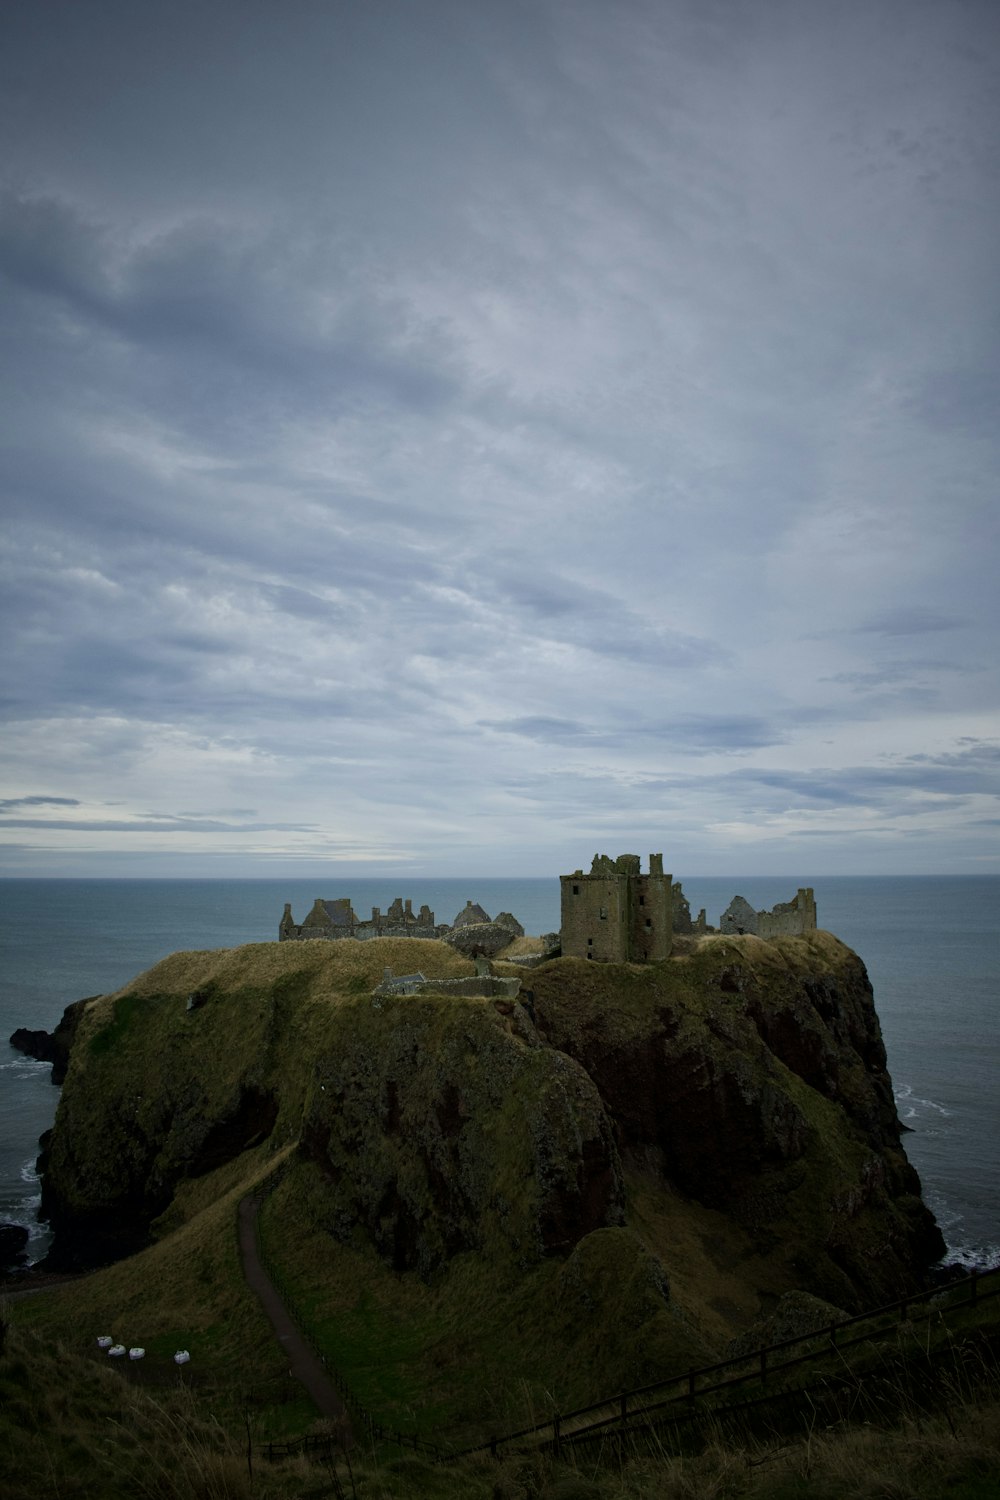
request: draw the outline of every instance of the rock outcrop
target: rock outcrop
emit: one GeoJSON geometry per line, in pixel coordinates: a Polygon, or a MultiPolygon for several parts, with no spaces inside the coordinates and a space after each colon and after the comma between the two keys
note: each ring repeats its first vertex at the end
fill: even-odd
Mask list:
{"type": "Polygon", "coordinates": [[[692,938],[690,953],[643,967],[558,959],[533,970],[521,1000],[425,993],[371,998],[385,967],[407,966],[446,980],[470,974],[473,965],[446,943],[412,939],[257,945],[228,952],[176,954],[118,994],[86,1005],[44,1165],[43,1202],[55,1232],[53,1266],[90,1264],[145,1244],[185,1181],[238,1159],[248,1149],[297,1141],[308,1170],[311,1217],[337,1242],[376,1256],[398,1273],[440,1279],[455,1258],[472,1255],[522,1274],[554,1260],[566,1264],[559,1294],[568,1308],[601,1294],[601,1265],[628,1263],[631,1316],[663,1320],[675,1275],[692,1286],[691,1263],[739,1288],[742,1307],[726,1336],[742,1332],[767,1301],[798,1290],[850,1311],[916,1287],[944,1247],[903,1151],[870,984],[860,959],[826,933],[765,943],[754,937],[692,938]],[[680,1241],[704,1246],[681,1266],[680,1241]]]}
{"type": "Polygon", "coordinates": [[[19,1270],[27,1265],[28,1259],[26,1251],[29,1238],[28,1228],[3,1221],[0,1225],[0,1272],[19,1270]]]}
{"type": "Polygon", "coordinates": [[[736,1220],[767,1253],[786,1264],[791,1283],[852,1310],[918,1284],[922,1268],[945,1252],[940,1232],[921,1200],[918,1177],[905,1156],[870,983],[860,958],[827,933],[765,942],[749,936],[704,938],[688,957],[630,974],[618,1005],[608,1005],[602,973],[580,961],[564,960],[532,975],[536,1023],[547,1042],[576,1059],[594,1081],[615,1126],[623,1158],[649,1163],[651,1153],[669,1187],[736,1220]]]}
{"type": "Polygon", "coordinates": [[[470,1250],[512,1257],[525,1267],[548,1255],[565,1255],[591,1230],[624,1223],[623,1182],[612,1128],[593,1083],[579,1065],[564,1054],[542,1047],[523,1007],[505,1005],[506,1014],[490,1003],[416,996],[353,1015],[315,1059],[316,1082],[304,1120],[302,1146],[329,1186],[327,1226],[334,1237],[349,1242],[361,1232],[396,1271],[415,1270],[427,1278],[454,1255],[470,1250]]]}
{"type": "Polygon", "coordinates": [[[60,1086],[65,1078],[71,1046],[84,1008],[89,1002],[87,998],[68,1004],[52,1033],[42,1029],[18,1028],[9,1038],[10,1046],[36,1060],[52,1064],[51,1081],[60,1086]]]}

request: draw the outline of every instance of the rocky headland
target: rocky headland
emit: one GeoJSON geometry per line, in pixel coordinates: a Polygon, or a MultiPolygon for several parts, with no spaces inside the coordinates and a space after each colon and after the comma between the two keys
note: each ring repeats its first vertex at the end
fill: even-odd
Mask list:
{"type": "Polygon", "coordinates": [[[175,954],[116,994],[83,1003],[56,1120],[43,1157],[43,1205],[55,1233],[49,1269],[80,1269],[137,1251],[183,1222],[201,1180],[295,1143],[298,1174],[285,1187],[329,1250],[368,1257],[385,1272],[440,1288],[475,1262],[498,1285],[538,1286],[552,1319],[598,1328],[612,1303],[631,1353],[620,1378],[645,1378],[669,1363],[711,1356],[794,1292],[850,1312],[918,1289],[945,1246],[904,1153],[870,984],[861,960],[830,934],[765,940],[719,934],[686,939],[669,960],[642,966],[553,959],[528,972],[496,960],[495,974],[521,974],[517,1000],[461,995],[374,995],[385,969],[417,968],[430,979],[471,975],[474,965],[446,943],[415,939],[255,945],[232,950],[175,954]]]}

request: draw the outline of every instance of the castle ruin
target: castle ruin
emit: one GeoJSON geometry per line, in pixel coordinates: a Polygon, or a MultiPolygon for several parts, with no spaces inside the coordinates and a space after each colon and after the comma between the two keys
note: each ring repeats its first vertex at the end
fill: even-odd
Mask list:
{"type": "Polygon", "coordinates": [[[348,897],[329,900],[318,898],[301,925],[294,923],[290,903],[285,903],[284,913],[279,926],[279,941],[297,940],[354,938],[365,940],[381,937],[413,937],[434,939],[440,935],[433,913],[423,904],[416,915],[412,912],[412,900],[397,898],[383,915],[378,907],[373,907],[371,919],[359,920],[348,897]]]}
{"type": "MultiPolygon", "coordinates": [[[[648,874],[642,874],[639,855],[624,854],[614,858],[596,853],[588,875],[580,869],[560,877],[561,933],[547,935],[543,952],[511,959],[526,966],[543,962],[559,953],[601,963],[643,963],[664,960],[671,955],[675,941],[712,933],[703,908],[694,919],[682,887],[663,871],[663,854],[650,854],[648,874]]],[[[505,911],[492,920],[482,907],[470,900],[451,924],[436,925],[434,914],[425,904],[414,914],[411,899],[396,898],[384,914],[375,906],[370,919],[359,920],[348,897],[331,900],[317,899],[302,924],[295,922],[288,902],[279,925],[279,941],[292,941],[410,937],[444,940],[469,957],[491,957],[507,949],[525,931],[517,919],[505,911]]],[[[736,896],[721,917],[718,932],[725,934],[752,934],[764,939],[802,935],[818,928],[813,888],[799,888],[793,900],[776,904],[771,911],[755,911],[742,896],[736,896]]]]}
{"type": "Polygon", "coordinates": [[[560,878],[562,955],[612,963],[657,961],[669,957],[672,947],[672,876],[664,874],[662,854],[650,854],[648,875],[641,874],[639,855],[625,854],[613,859],[605,855],[595,855],[589,875],[580,870],[560,878]]]}
{"type": "Polygon", "coordinates": [[[817,914],[813,888],[799,888],[794,899],[785,903],[778,903],[770,910],[755,911],[742,896],[736,896],[720,919],[720,933],[751,934],[766,939],[782,936],[799,936],[808,931],[815,931],[817,927],[817,914]]]}

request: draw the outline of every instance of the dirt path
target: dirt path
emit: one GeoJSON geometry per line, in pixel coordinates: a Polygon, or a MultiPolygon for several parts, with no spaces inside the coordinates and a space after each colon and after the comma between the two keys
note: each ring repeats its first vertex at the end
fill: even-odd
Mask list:
{"type": "Polygon", "coordinates": [[[256,1223],[259,1200],[251,1195],[241,1200],[239,1207],[239,1243],[246,1282],[258,1296],[286,1354],[291,1374],[304,1386],[320,1413],[338,1423],[347,1440],[350,1435],[350,1420],[343,1402],[317,1356],[302,1337],[260,1262],[257,1250],[256,1223]]]}

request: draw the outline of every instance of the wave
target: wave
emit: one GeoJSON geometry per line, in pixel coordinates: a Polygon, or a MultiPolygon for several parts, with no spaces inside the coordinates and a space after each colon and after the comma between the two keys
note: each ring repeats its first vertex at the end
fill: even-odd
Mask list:
{"type": "Polygon", "coordinates": [[[19,1056],[9,1061],[0,1063],[0,1073],[7,1072],[19,1073],[28,1076],[40,1070],[50,1070],[52,1066],[51,1062],[41,1061],[24,1056],[19,1056]]]}
{"type": "Polygon", "coordinates": [[[919,1118],[923,1112],[931,1112],[948,1119],[954,1112],[936,1101],[915,1095],[911,1085],[906,1084],[895,1087],[894,1096],[897,1107],[897,1112],[904,1123],[909,1120],[919,1118]]]}
{"type": "Polygon", "coordinates": [[[975,1269],[982,1270],[1000,1268],[1000,1244],[992,1243],[952,1243],[948,1241],[948,1253],[943,1258],[944,1264],[958,1264],[971,1271],[975,1269]]]}
{"type": "Polygon", "coordinates": [[[30,1265],[40,1258],[51,1238],[51,1232],[48,1224],[38,1220],[37,1211],[41,1203],[41,1195],[37,1194],[7,1205],[0,1205],[0,1222],[26,1229],[28,1234],[27,1251],[30,1265]]]}
{"type": "Polygon", "coordinates": [[[935,1216],[947,1247],[942,1264],[957,1264],[969,1270],[1000,1267],[1000,1243],[996,1242],[994,1226],[990,1223],[985,1235],[979,1235],[967,1225],[965,1214],[939,1193],[931,1192],[926,1195],[925,1200],[935,1216]]]}

